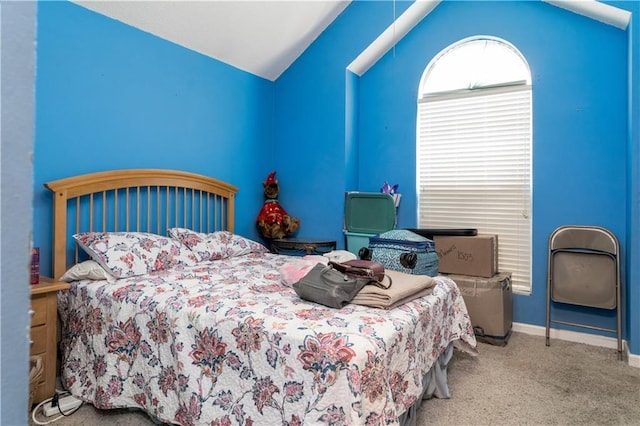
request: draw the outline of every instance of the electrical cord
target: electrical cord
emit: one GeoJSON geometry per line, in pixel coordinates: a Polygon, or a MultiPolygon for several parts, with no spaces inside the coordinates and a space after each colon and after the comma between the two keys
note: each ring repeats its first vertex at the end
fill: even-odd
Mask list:
{"type": "Polygon", "coordinates": [[[85,404],[83,402],[77,407],[71,411],[66,413],[62,412],[58,402],[60,398],[71,394],[70,392],[56,389],[56,393],[54,396],[44,400],[39,403],[32,411],[32,420],[35,424],[40,425],[47,425],[52,423],[60,419],[71,415],[80,409],[80,407],[85,404]],[[59,411],[61,415],[49,420],[45,422],[36,419],[36,414],[43,406],[51,401],[53,406],[57,406],[59,411]]]}
{"type": "Polygon", "coordinates": [[[85,402],[81,402],[78,406],[71,410],[65,413],[66,412],[63,412],[59,404],[57,407],[60,414],[65,417],[68,416],[70,416],[76,412],[81,408],[84,403],[85,402]]]}
{"type": "Polygon", "coordinates": [[[57,394],[50,398],[44,400],[38,404],[36,406],[32,411],[32,420],[35,424],[40,425],[46,425],[54,422],[65,416],[59,416],[46,422],[43,422],[36,419],[36,414],[41,407],[50,402],[54,400],[53,399],[57,397],[57,394]]]}

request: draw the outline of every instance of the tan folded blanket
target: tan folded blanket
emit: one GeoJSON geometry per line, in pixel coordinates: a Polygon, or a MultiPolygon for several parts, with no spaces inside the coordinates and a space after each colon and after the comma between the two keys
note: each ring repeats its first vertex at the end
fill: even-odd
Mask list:
{"type": "Polygon", "coordinates": [[[392,280],[392,286],[388,289],[383,289],[374,285],[366,285],[354,298],[350,303],[385,309],[391,309],[419,297],[431,294],[433,288],[435,284],[435,280],[431,277],[424,275],[413,275],[391,270],[384,271],[392,280]]]}

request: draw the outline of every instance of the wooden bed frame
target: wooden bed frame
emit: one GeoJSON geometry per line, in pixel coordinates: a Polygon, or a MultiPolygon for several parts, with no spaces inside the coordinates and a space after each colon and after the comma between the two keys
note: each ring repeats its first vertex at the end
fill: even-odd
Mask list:
{"type": "Polygon", "coordinates": [[[165,236],[169,227],[185,227],[202,232],[212,232],[220,230],[234,231],[235,195],[239,188],[208,176],[181,171],[157,169],[124,169],[80,175],[45,183],[45,187],[54,192],[53,255],[53,275],[56,279],[62,276],[70,265],[78,262],[78,250],[71,237],[74,233],[95,231],[104,232],[124,231],[129,232],[151,232],[165,236]]]}
{"type": "MultiPolygon", "coordinates": [[[[239,188],[216,179],[197,174],[171,170],[149,169],[131,169],[94,173],[48,182],[44,186],[53,192],[54,211],[53,244],[53,277],[58,280],[71,265],[80,262],[79,256],[84,254],[77,246],[72,236],[80,232],[149,232],[166,236],[170,227],[182,227],[201,232],[212,232],[222,230],[234,232],[235,195],[239,188]]],[[[430,380],[415,404],[411,405],[397,420],[403,425],[414,423],[419,405],[424,395],[449,396],[446,381],[446,366],[453,350],[453,344],[450,340],[445,347],[441,345],[442,341],[435,342],[439,332],[429,336],[434,342],[434,349],[444,350],[431,366],[431,371],[423,377],[424,383],[430,380]]],[[[95,352],[91,349],[92,342],[85,344],[79,334],[74,335],[74,331],[62,330],[63,339],[68,338],[68,343],[63,346],[70,350],[95,352]]],[[[210,324],[203,321],[197,335],[211,333],[210,324]]],[[[464,325],[463,319],[455,318],[459,322],[457,330],[471,330],[471,323],[464,325]]],[[[94,395],[76,381],[80,393],[87,391],[87,397],[95,401],[94,395]]],[[[265,332],[280,336],[282,330],[265,327],[265,332]]],[[[143,315],[161,315],[154,308],[138,314],[143,315]]],[[[181,408],[165,416],[171,420],[181,413],[181,408]]],[[[153,417],[153,409],[147,404],[142,408],[153,417]]],[[[86,317],[86,312],[70,320],[76,322],[86,317]]],[[[213,290],[212,286],[203,286],[203,295],[213,290]]],[[[79,310],[89,305],[87,301],[80,300],[79,310]]],[[[242,327],[242,320],[239,314],[235,320],[238,327],[242,327]]],[[[191,340],[184,340],[183,345],[193,344],[197,336],[191,340]]],[[[127,400],[125,404],[144,405],[127,400]]],[[[240,277],[237,282],[228,285],[243,284],[240,277]]],[[[461,309],[451,309],[459,316],[461,309]]],[[[102,339],[98,339],[97,347],[103,345],[102,339]]],[[[103,288],[101,284],[88,292],[103,288]]],[[[257,290],[251,290],[247,294],[257,294],[257,290]]],[[[336,337],[337,341],[342,341],[344,337],[336,337]]],[[[463,303],[459,296],[456,303],[463,303]]],[[[244,302],[240,297],[234,301],[244,302]]],[[[310,375],[304,380],[313,380],[310,375]]],[[[73,357],[81,358],[76,352],[73,357]]],[[[230,321],[225,314],[224,321],[230,321]]],[[[260,300],[268,300],[268,295],[260,300]]],[[[410,323],[414,328],[417,323],[410,323]]],[[[338,366],[343,361],[336,361],[338,366]]],[[[187,334],[175,333],[182,336],[187,334]]]]}

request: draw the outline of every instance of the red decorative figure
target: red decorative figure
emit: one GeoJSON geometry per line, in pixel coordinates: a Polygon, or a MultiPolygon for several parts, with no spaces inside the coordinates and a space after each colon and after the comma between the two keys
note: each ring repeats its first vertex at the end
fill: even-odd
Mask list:
{"type": "Polygon", "coordinates": [[[291,217],[280,204],[277,199],[279,191],[278,181],[275,177],[276,172],[274,171],[268,175],[267,180],[263,183],[264,193],[266,198],[263,206],[257,217],[256,223],[259,231],[262,236],[268,239],[274,239],[283,238],[296,232],[300,223],[299,219],[291,217]]]}

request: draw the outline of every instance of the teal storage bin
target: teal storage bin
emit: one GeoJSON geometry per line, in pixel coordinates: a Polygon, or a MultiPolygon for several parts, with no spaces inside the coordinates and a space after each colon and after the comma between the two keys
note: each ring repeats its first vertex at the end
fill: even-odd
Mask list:
{"type": "Polygon", "coordinates": [[[363,247],[368,247],[370,238],[378,234],[353,233],[352,232],[344,231],[346,239],[346,246],[347,250],[357,256],[359,251],[363,247]]]}
{"type": "Polygon", "coordinates": [[[368,246],[370,237],[395,228],[396,220],[396,209],[393,197],[389,194],[365,192],[347,192],[345,197],[344,231],[346,239],[346,249],[357,256],[360,248],[368,246]]]}

